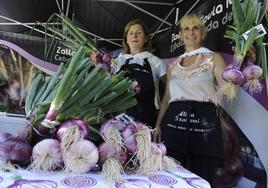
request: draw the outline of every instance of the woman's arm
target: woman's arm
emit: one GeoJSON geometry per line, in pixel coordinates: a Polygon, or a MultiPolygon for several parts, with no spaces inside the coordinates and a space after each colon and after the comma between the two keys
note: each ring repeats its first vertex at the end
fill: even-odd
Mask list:
{"type": "Polygon", "coordinates": [[[153,134],[153,141],[155,142],[159,142],[161,139],[161,123],[168,107],[168,102],[170,98],[169,86],[170,74],[170,68],[168,67],[166,78],[166,82],[165,93],[161,103],[160,109],[156,123],[155,128],[155,130],[153,134]]]}
{"type": "Polygon", "coordinates": [[[223,72],[226,65],[224,60],[220,54],[218,53],[213,53],[214,63],[215,61],[214,65],[215,63],[214,71],[214,75],[216,79],[218,86],[221,87],[225,82],[222,77],[222,72],[223,72]]]}

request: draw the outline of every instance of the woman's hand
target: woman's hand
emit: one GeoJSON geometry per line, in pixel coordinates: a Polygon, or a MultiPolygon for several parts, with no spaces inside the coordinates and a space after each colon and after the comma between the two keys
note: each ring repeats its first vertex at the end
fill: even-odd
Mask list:
{"type": "Polygon", "coordinates": [[[157,143],[161,143],[161,129],[160,125],[156,125],[156,127],[153,132],[153,142],[157,143]]]}

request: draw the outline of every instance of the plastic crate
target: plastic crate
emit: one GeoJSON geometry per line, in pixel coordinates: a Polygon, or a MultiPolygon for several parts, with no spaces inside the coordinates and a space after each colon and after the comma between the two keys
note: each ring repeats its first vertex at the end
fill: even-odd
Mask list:
{"type": "Polygon", "coordinates": [[[27,124],[27,122],[24,115],[18,114],[14,114],[2,112],[0,112],[0,132],[8,132],[14,134],[16,134],[18,130],[20,130],[24,128],[27,124]]]}

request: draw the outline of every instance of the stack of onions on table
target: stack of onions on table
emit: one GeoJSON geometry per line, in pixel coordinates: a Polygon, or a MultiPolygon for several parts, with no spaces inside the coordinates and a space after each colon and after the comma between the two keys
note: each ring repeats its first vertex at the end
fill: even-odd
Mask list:
{"type": "Polygon", "coordinates": [[[136,105],[135,93],[131,87],[132,81],[124,77],[124,71],[117,74],[111,74],[99,64],[95,65],[89,57],[88,51],[82,44],[68,63],[64,65],[62,64],[54,75],[50,76],[39,74],[35,78],[26,98],[25,107],[26,117],[29,124],[24,130],[15,135],[11,135],[3,132],[0,137],[0,156],[3,163],[3,168],[14,167],[18,166],[36,172],[41,172],[60,171],[64,173],[72,172],[77,173],[85,173],[96,169],[101,170],[105,178],[109,182],[122,182],[121,174],[126,170],[145,175],[151,175],[160,170],[174,170],[177,164],[174,160],[166,156],[166,150],[163,144],[156,144],[151,141],[151,136],[152,130],[147,126],[139,122],[133,122],[127,125],[122,124],[119,120],[115,120],[114,117],[130,107],[136,105]],[[96,140],[96,135],[102,139],[96,140]]]}

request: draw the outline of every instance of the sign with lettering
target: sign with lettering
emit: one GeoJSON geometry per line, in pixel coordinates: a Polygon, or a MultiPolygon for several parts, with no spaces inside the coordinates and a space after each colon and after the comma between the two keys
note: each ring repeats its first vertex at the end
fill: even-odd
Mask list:
{"type": "MultiPolygon", "coordinates": [[[[191,13],[196,13],[194,14],[200,15],[201,20],[205,23],[206,27],[207,35],[206,39],[204,42],[204,46],[210,49],[215,51],[228,53],[232,52],[231,47],[230,40],[225,38],[224,37],[225,30],[227,25],[231,23],[233,18],[231,8],[231,0],[208,0],[203,3],[195,8],[191,13]]],[[[160,34],[153,39],[154,41],[155,54],[162,58],[170,58],[175,57],[181,55],[184,51],[183,44],[179,36],[179,30],[178,25],[176,28],[174,25],[171,29],[164,33],[160,34]]]]}
{"type": "Polygon", "coordinates": [[[26,51],[35,57],[54,64],[58,65],[61,63],[66,63],[69,58],[75,53],[73,50],[66,47],[59,41],[56,41],[50,49],[48,54],[46,55],[44,54],[46,50],[46,47],[50,45],[51,41],[52,40],[48,40],[47,43],[44,38],[14,33],[0,31],[0,39],[11,42],[12,43],[18,46],[26,51]]]}

